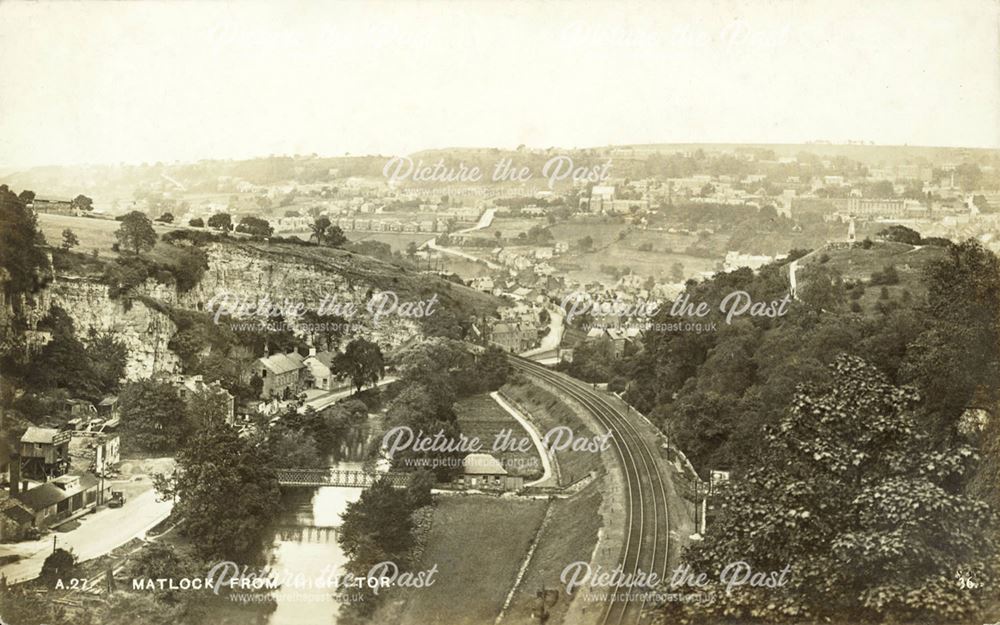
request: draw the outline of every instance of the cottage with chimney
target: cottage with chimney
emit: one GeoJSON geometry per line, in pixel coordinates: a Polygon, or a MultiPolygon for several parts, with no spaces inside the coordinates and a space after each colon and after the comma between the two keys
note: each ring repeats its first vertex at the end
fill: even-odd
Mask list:
{"type": "Polygon", "coordinates": [[[286,354],[279,353],[257,359],[253,366],[255,374],[262,379],[261,399],[281,398],[287,399],[297,392],[301,383],[302,372],[305,368],[302,355],[294,350],[286,354]]]}
{"type": "Polygon", "coordinates": [[[317,352],[315,348],[310,348],[310,354],[303,362],[308,371],[312,387],[317,389],[329,391],[335,386],[336,375],[334,361],[336,357],[336,352],[330,351],[323,351],[317,352]]]}

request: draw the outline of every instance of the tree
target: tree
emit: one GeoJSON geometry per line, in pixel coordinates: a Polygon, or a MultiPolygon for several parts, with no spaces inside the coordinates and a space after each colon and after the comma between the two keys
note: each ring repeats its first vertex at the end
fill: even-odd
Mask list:
{"type": "Polygon", "coordinates": [[[41,350],[32,357],[26,378],[30,385],[41,390],[63,388],[76,395],[96,399],[101,392],[96,383],[91,357],[83,343],[76,336],[73,322],[66,311],[54,304],[47,315],[38,323],[39,329],[49,330],[52,338],[41,350]]]}
{"type": "Polygon", "coordinates": [[[329,246],[336,247],[342,247],[348,240],[342,229],[337,225],[331,225],[326,232],[326,242],[329,246]]]}
{"type": "Polygon", "coordinates": [[[50,586],[62,579],[65,584],[72,575],[76,565],[76,557],[72,552],[61,548],[56,548],[53,552],[46,557],[43,563],[39,577],[46,585],[50,586]]]}
{"type": "MultiPolygon", "coordinates": [[[[440,434],[446,441],[459,442],[461,435],[460,428],[452,405],[454,395],[441,391],[437,388],[420,383],[406,383],[403,389],[391,403],[387,411],[387,430],[399,427],[409,428],[413,433],[422,432],[427,436],[436,436],[440,434]]],[[[418,450],[409,447],[401,450],[395,450],[392,456],[393,466],[400,469],[410,469],[421,466],[431,466],[437,478],[442,481],[448,481],[459,471],[461,458],[464,454],[458,451],[418,450]]]]}
{"type": "Polygon", "coordinates": [[[242,438],[230,425],[213,424],[198,431],[178,453],[176,469],[172,476],[157,476],[154,481],[158,492],[164,497],[174,497],[176,502],[174,509],[181,524],[180,528],[183,535],[190,538],[198,553],[204,558],[243,561],[251,560],[257,556],[267,537],[268,525],[280,510],[280,495],[278,483],[269,462],[268,454],[250,440],[242,438]]]}
{"type": "Polygon", "coordinates": [[[865,195],[874,198],[891,198],[895,196],[895,192],[893,182],[882,180],[873,183],[867,186],[865,195]]]}
{"type": "MultiPolygon", "coordinates": [[[[182,552],[167,544],[150,542],[127,559],[126,564],[125,577],[132,579],[178,579],[195,576],[202,567],[190,557],[185,556],[182,552]]],[[[178,602],[182,597],[183,591],[172,589],[157,589],[154,594],[158,599],[173,603],[178,602]]],[[[136,622],[146,623],[146,621],[137,619],[136,622]]]]}
{"type": "MultiPolygon", "coordinates": [[[[5,269],[8,275],[5,286],[6,294],[16,306],[16,300],[11,296],[37,290],[44,282],[48,261],[45,254],[36,244],[39,233],[34,212],[27,208],[25,201],[8,189],[7,185],[0,185],[0,268],[5,269]]],[[[22,196],[29,192],[22,192],[22,196]]]]}
{"type": "Polygon", "coordinates": [[[943,433],[949,440],[955,436],[959,416],[968,408],[989,405],[997,401],[999,389],[996,382],[1000,377],[1000,260],[974,239],[946,248],[944,257],[926,266],[924,277],[928,290],[926,312],[930,318],[923,324],[923,330],[911,343],[901,368],[901,379],[917,385],[925,399],[925,425],[933,431],[943,433]]]}
{"type": "Polygon", "coordinates": [[[302,315],[299,327],[311,340],[311,344],[323,351],[336,349],[350,325],[346,319],[339,315],[320,315],[315,309],[309,309],[302,315]]]}
{"type": "Polygon", "coordinates": [[[670,605],[667,610],[698,619],[767,620],[877,622],[970,621],[983,601],[990,599],[997,576],[989,506],[962,493],[955,485],[974,467],[975,453],[967,447],[936,448],[912,419],[917,395],[912,389],[893,387],[883,373],[856,357],[841,356],[831,366],[832,379],[826,391],[802,389],[777,427],[769,431],[757,465],[722,490],[720,519],[710,527],[702,543],[693,545],[683,556],[693,571],[706,573],[711,583],[701,590],[713,593],[717,601],[701,607],[670,605]],[[718,580],[722,569],[736,561],[745,561],[754,572],[788,570],[784,585],[776,588],[741,586],[729,590],[718,580]],[[963,575],[975,580],[977,588],[960,585],[963,575]]]}
{"type": "Polygon", "coordinates": [[[193,218],[189,220],[188,224],[190,227],[201,228],[205,225],[203,218],[193,218]]]}
{"type": "MultiPolygon", "coordinates": [[[[428,389],[434,389],[435,394],[443,405],[450,406],[459,397],[465,396],[482,391],[480,375],[477,371],[476,360],[466,345],[458,340],[434,337],[412,346],[399,354],[397,368],[399,376],[404,383],[422,385],[428,389]]],[[[498,350],[491,350],[487,357],[487,367],[491,361],[496,363],[498,350]]]]}
{"type": "Polygon", "coordinates": [[[184,247],[179,250],[177,260],[172,272],[175,278],[177,291],[183,293],[192,290],[200,281],[208,267],[208,255],[202,248],[193,247],[184,247]]]}
{"type": "Polygon", "coordinates": [[[414,545],[412,511],[405,491],[398,491],[389,484],[388,480],[380,480],[363,492],[357,501],[349,503],[343,515],[338,541],[345,553],[351,560],[350,569],[356,574],[365,573],[378,562],[389,560],[399,564],[407,562],[410,549],[414,545]]]}
{"type": "Polygon", "coordinates": [[[157,221],[165,223],[171,223],[174,221],[174,217],[172,213],[166,212],[161,215],[157,220],[157,221]]]}
{"type": "Polygon", "coordinates": [[[578,240],[577,245],[578,249],[583,252],[588,252],[592,250],[594,243],[593,238],[589,235],[587,235],[578,240]]]}
{"type": "Polygon", "coordinates": [[[93,210],[93,200],[90,198],[82,194],[80,194],[71,201],[71,206],[76,209],[80,210],[89,211],[93,210]]]}
{"type": "Polygon", "coordinates": [[[815,309],[831,311],[840,309],[846,302],[846,289],[841,276],[837,270],[823,265],[809,266],[805,283],[799,290],[799,298],[815,309]]]}
{"type": "Polygon", "coordinates": [[[418,250],[417,243],[412,241],[407,244],[406,250],[406,256],[412,261],[415,257],[418,250]]]}
{"type": "Polygon", "coordinates": [[[285,428],[279,428],[272,435],[270,439],[270,453],[273,459],[272,466],[279,468],[321,468],[327,464],[318,452],[316,440],[309,434],[305,432],[292,430],[285,428]]]}
{"type": "Polygon", "coordinates": [[[473,376],[480,386],[481,391],[496,391],[506,383],[512,372],[512,367],[506,353],[497,346],[489,345],[482,353],[477,356],[473,376]]]}
{"type": "Polygon", "coordinates": [[[322,244],[325,238],[327,229],[331,226],[331,220],[326,216],[321,216],[316,218],[312,226],[312,235],[318,243],[322,244]]]}
{"type": "Polygon", "coordinates": [[[79,245],[79,239],[71,229],[67,228],[62,231],[62,241],[61,248],[67,251],[79,245]]]}
{"type": "Polygon", "coordinates": [[[536,245],[543,245],[552,241],[553,237],[552,233],[547,227],[539,225],[534,225],[526,232],[526,239],[528,243],[536,245]]]}
{"type": "Polygon", "coordinates": [[[157,236],[148,217],[137,211],[133,211],[125,215],[118,230],[116,231],[115,236],[120,246],[137,254],[143,251],[152,249],[156,242],[157,236]]]}
{"type": "Polygon", "coordinates": [[[90,361],[89,374],[92,378],[102,393],[113,393],[119,390],[121,380],[125,377],[128,354],[128,348],[118,335],[111,331],[99,332],[91,329],[87,340],[86,353],[90,361]]]}
{"type": "Polygon", "coordinates": [[[383,355],[379,346],[375,343],[362,338],[357,338],[349,342],[343,353],[338,355],[335,362],[341,378],[349,378],[359,393],[366,384],[374,384],[383,376],[385,364],[383,355]]]}
{"type": "Polygon", "coordinates": [[[236,227],[236,231],[254,236],[263,237],[269,237],[273,232],[273,228],[267,220],[253,216],[246,216],[241,219],[240,224],[236,227]]]}
{"type": "Polygon", "coordinates": [[[217,213],[208,218],[207,226],[220,230],[224,232],[228,232],[232,230],[232,217],[227,213],[217,213]]]}
{"type": "Polygon", "coordinates": [[[140,450],[160,452],[172,451],[185,441],[191,429],[185,406],[175,389],[168,383],[148,379],[132,382],[125,386],[120,396],[122,426],[126,433],[128,442],[140,450]]]}
{"type": "Polygon", "coordinates": [[[433,503],[433,498],[431,490],[435,485],[436,481],[433,473],[426,469],[419,469],[411,474],[406,489],[407,502],[410,508],[414,510],[429,505],[433,503]]]}
{"type": "Polygon", "coordinates": [[[185,411],[191,427],[196,430],[212,426],[225,424],[228,417],[231,399],[221,387],[213,386],[205,386],[194,392],[189,394],[185,402],[185,411]]]}
{"type": "Polygon", "coordinates": [[[911,245],[921,245],[921,236],[919,232],[905,226],[899,225],[894,225],[882,230],[877,233],[877,237],[881,238],[886,241],[904,243],[911,245]]]}

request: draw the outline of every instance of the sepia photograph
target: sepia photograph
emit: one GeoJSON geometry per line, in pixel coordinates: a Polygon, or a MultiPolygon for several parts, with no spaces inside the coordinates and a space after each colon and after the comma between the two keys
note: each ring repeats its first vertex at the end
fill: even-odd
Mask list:
{"type": "Polygon", "coordinates": [[[995,625],[1000,622],[1000,0],[339,0],[0,0],[0,516],[0,625],[995,625]]]}

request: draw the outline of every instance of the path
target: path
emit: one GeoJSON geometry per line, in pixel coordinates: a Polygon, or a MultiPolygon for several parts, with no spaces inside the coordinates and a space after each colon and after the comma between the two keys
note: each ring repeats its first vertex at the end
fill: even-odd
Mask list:
{"type": "Polygon", "coordinates": [[[498,392],[494,391],[489,394],[496,403],[515,419],[529,435],[534,444],[543,464],[543,476],[529,483],[525,483],[525,487],[536,486],[559,486],[554,476],[549,452],[545,448],[541,438],[533,423],[528,420],[513,406],[504,399],[498,392]],[[552,484],[548,484],[551,480],[552,484]]]}
{"type": "Polygon", "coordinates": [[[547,335],[543,337],[538,347],[526,351],[521,354],[522,357],[529,358],[548,352],[556,352],[556,357],[558,354],[558,349],[562,339],[564,331],[564,322],[565,314],[562,308],[557,306],[547,307],[550,315],[549,330],[547,335]]]}

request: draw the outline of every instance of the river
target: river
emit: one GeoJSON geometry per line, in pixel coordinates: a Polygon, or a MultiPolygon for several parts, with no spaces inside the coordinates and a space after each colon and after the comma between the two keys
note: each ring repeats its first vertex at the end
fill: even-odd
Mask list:
{"type": "MultiPolygon", "coordinates": [[[[361,496],[362,488],[323,487],[319,488],[285,488],[282,497],[283,511],[278,520],[271,549],[268,554],[268,561],[274,569],[293,575],[303,574],[307,579],[327,576],[331,570],[336,574],[342,572],[346,558],[338,543],[334,532],[327,529],[341,524],[340,516],[350,502],[355,501],[361,496]]],[[[267,625],[334,625],[337,621],[339,603],[334,596],[332,590],[323,588],[301,589],[284,586],[274,593],[276,608],[267,621],[267,625]]],[[[345,461],[334,464],[337,468],[361,470],[361,462],[345,461]]]]}

